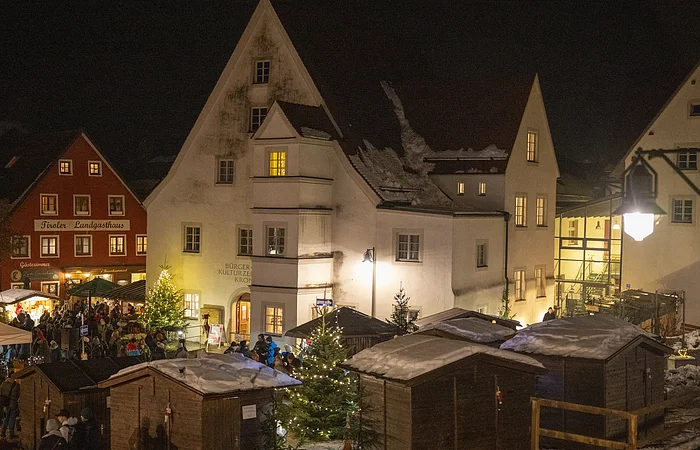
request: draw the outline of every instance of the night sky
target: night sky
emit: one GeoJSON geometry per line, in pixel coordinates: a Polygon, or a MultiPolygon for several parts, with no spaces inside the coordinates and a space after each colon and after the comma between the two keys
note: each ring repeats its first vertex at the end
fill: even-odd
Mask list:
{"type": "MultiPolygon", "coordinates": [[[[505,74],[538,71],[557,153],[563,170],[588,167],[575,162],[591,162],[601,167],[617,161],[700,58],[700,1],[617,2],[599,1],[424,2],[367,1],[368,17],[348,16],[348,20],[384,27],[421,53],[436,79],[501,77],[505,74]]],[[[43,129],[84,128],[128,179],[144,177],[141,163],[157,155],[174,155],[179,149],[235,47],[238,35],[230,24],[235,20],[233,2],[255,3],[251,0],[157,2],[149,1],[112,2],[5,2],[0,8],[0,121],[27,123],[43,129]]],[[[339,9],[347,2],[337,1],[339,9]]]]}

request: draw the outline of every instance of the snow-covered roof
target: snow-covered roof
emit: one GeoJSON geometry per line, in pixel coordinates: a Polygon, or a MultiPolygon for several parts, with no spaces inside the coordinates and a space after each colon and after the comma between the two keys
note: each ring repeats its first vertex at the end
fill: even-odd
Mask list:
{"type": "Polygon", "coordinates": [[[621,349],[640,336],[653,340],[653,336],[639,327],[624,320],[609,315],[599,314],[569,318],[562,318],[535,324],[521,330],[512,338],[501,345],[501,349],[533,354],[603,360],[608,359],[621,349]]]}
{"type": "Polygon", "coordinates": [[[117,384],[117,378],[145,369],[150,368],[178,381],[203,394],[217,394],[258,389],[288,387],[302,384],[301,382],[281,372],[236,353],[222,355],[218,354],[210,354],[200,350],[195,359],[187,359],[183,358],[159,360],[138,364],[121,370],[105,382],[108,386],[117,384]]]}
{"type": "Polygon", "coordinates": [[[427,332],[433,330],[441,331],[455,336],[475,342],[488,343],[503,341],[515,333],[512,329],[474,317],[460,318],[430,324],[419,329],[421,333],[427,332]]]}
{"type": "Polygon", "coordinates": [[[508,319],[501,317],[489,315],[457,307],[454,307],[447,310],[418,319],[415,323],[421,330],[428,325],[448,320],[460,318],[475,317],[482,320],[490,322],[494,321],[498,324],[515,330],[518,326],[522,325],[516,320],[508,319]]]}
{"type": "Polygon", "coordinates": [[[480,354],[487,355],[493,358],[525,366],[524,369],[531,368],[543,369],[542,365],[531,357],[475,343],[469,342],[415,334],[411,334],[380,343],[360,352],[344,362],[342,366],[355,371],[402,381],[408,381],[436,370],[455,362],[480,354]]]}

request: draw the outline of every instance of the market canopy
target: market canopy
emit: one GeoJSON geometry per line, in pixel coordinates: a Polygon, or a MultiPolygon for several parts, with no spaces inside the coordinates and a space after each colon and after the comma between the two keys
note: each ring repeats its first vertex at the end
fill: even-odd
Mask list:
{"type": "Polygon", "coordinates": [[[0,304],[8,305],[24,301],[36,301],[55,300],[59,300],[59,297],[48,293],[34,290],[24,289],[8,289],[0,292],[0,304]]]}
{"type": "Polygon", "coordinates": [[[24,344],[28,344],[32,342],[32,332],[25,330],[6,324],[0,322],[0,345],[24,344]]]}
{"type": "MultiPolygon", "coordinates": [[[[354,309],[347,307],[340,307],[325,315],[326,324],[342,328],[342,332],[343,338],[367,336],[392,336],[401,334],[401,330],[394,325],[369,316],[354,309]]],[[[321,324],[322,317],[319,317],[296,327],[286,332],[285,336],[300,338],[309,338],[315,328],[321,324]]]]}
{"type": "Polygon", "coordinates": [[[106,298],[117,300],[123,300],[143,303],[145,301],[146,289],[146,280],[140,280],[124,286],[120,286],[114,289],[105,295],[106,298]]]}
{"type": "Polygon", "coordinates": [[[102,278],[98,277],[86,283],[81,284],[67,292],[70,296],[83,297],[99,297],[104,298],[109,293],[120,286],[119,284],[111,282],[102,278]]]}

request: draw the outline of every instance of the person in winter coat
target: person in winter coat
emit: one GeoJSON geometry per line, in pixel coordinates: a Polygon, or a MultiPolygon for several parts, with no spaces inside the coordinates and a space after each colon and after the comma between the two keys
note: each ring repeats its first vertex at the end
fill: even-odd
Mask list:
{"type": "Polygon", "coordinates": [[[543,317],[543,321],[547,321],[551,320],[556,319],[556,314],[553,309],[552,307],[549,307],[547,312],[545,313],[543,317]]]}
{"type": "Polygon", "coordinates": [[[98,425],[95,423],[93,411],[88,407],[82,409],[80,415],[81,422],[77,424],[73,443],[72,447],[77,450],[99,450],[101,447],[100,431],[98,425]]]}
{"type": "Polygon", "coordinates": [[[175,358],[184,358],[186,359],[190,356],[186,347],[185,341],[184,339],[180,339],[176,353],[175,358]]]}
{"type": "Polygon", "coordinates": [[[266,343],[264,334],[258,334],[258,340],[253,348],[253,352],[258,355],[258,361],[263,363],[267,360],[268,354],[268,344],[266,343]]]}
{"type": "Polygon", "coordinates": [[[54,450],[67,448],[67,443],[59,431],[59,425],[57,420],[52,418],[47,421],[46,428],[47,433],[41,439],[39,445],[38,450],[54,450]]]}
{"type": "Polygon", "coordinates": [[[9,428],[9,438],[11,439],[15,437],[15,426],[18,413],[19,387],[19,383],[14,382],[9,394],[9,401],[7,409],[7,413],[4,418],[0,432],[0,437],[4,437],[9,428]]]}
{"type": "Polygon", "coordinates": [[[61,409],[56,417],[60,425],[59,431],[68,444],[71,442],[74,436],[75,432],[75,426],[79,423],[76,417],[70,417],[69,411],[65,409],[61,409]]]}
{"type": "Polygon", "coordinates": [[[239,348],[236,352],[239,353],[243,354],[243,356],[247,358],[251,358],[250,350],[249,349],[247,344],[247,340],[241,340],[239,348]]]}
{"type": "Polygon", "coordinates": [[[272,340],[271,336],[267,336],[266,341],[268,346],[267,353],[267,359],[265,360],[261,359],[261,362],[265,362],[268,366],[273,367],[276,354],[275,350],[279,353],[279,348],[276,343],[272,340]]]}

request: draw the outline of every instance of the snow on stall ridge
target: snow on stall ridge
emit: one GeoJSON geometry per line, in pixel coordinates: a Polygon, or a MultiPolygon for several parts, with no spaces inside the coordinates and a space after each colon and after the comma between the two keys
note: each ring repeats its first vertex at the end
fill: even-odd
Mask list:
{"type": "Polygon", "coordinates": [[[467,318],[453,319],[441,322],[434,323],[420,328],[420,332],[431,330],[438,330],[476,342],[489,343],[504,340],[516,333],[512,329],[474,317],[467,318]]]}
{"type": "Polygon", "coordinates": [[[380,343],[353,356],[344,362],[344,366],[360,372],[378,375],[386,378],[407,381],[452,363],[477,354],[484,354],[506,360],[541,368],[544,368],[539,362],[530,357],[471,342],[459,341],[437,337],[413,334],[400,337],[380,343]]]}
{"type": "Polygon", "coordinates": [[[203,351],[199,351],[196,358],[188,359],[183,358],[158,360],[138,364],[121,370],[109,378],[112,379],[144,368],[150,367],[187,385],[204,394],[233,392],[264,388],[276,388],[300,385],[301,382],[281,372],[264,365],[237,353],[223,355],[207,353],[203,351]]]}
{"type": "Polygon", "coordinates": [[[609,315],[599,314],[598,315],[567,318],[562,318],[535,324],[521,330],[512,338],[501,345],[501,349],[534,354],[592,359],[606,359],[640,335],[646,336],[653,339],[652,335],[646,332],[639,327],[621,319],[609,315]]]}
{"type": "Polygon", "coordinates": [[[475,150],[471,148],[466,149],[433,151],[425,155],[426,158],[448,158],[477,159],[507,159],[508,155],[508,150],[499,149],[495,144],[490,144],[490,145],[481,150],[475,150]]]}

